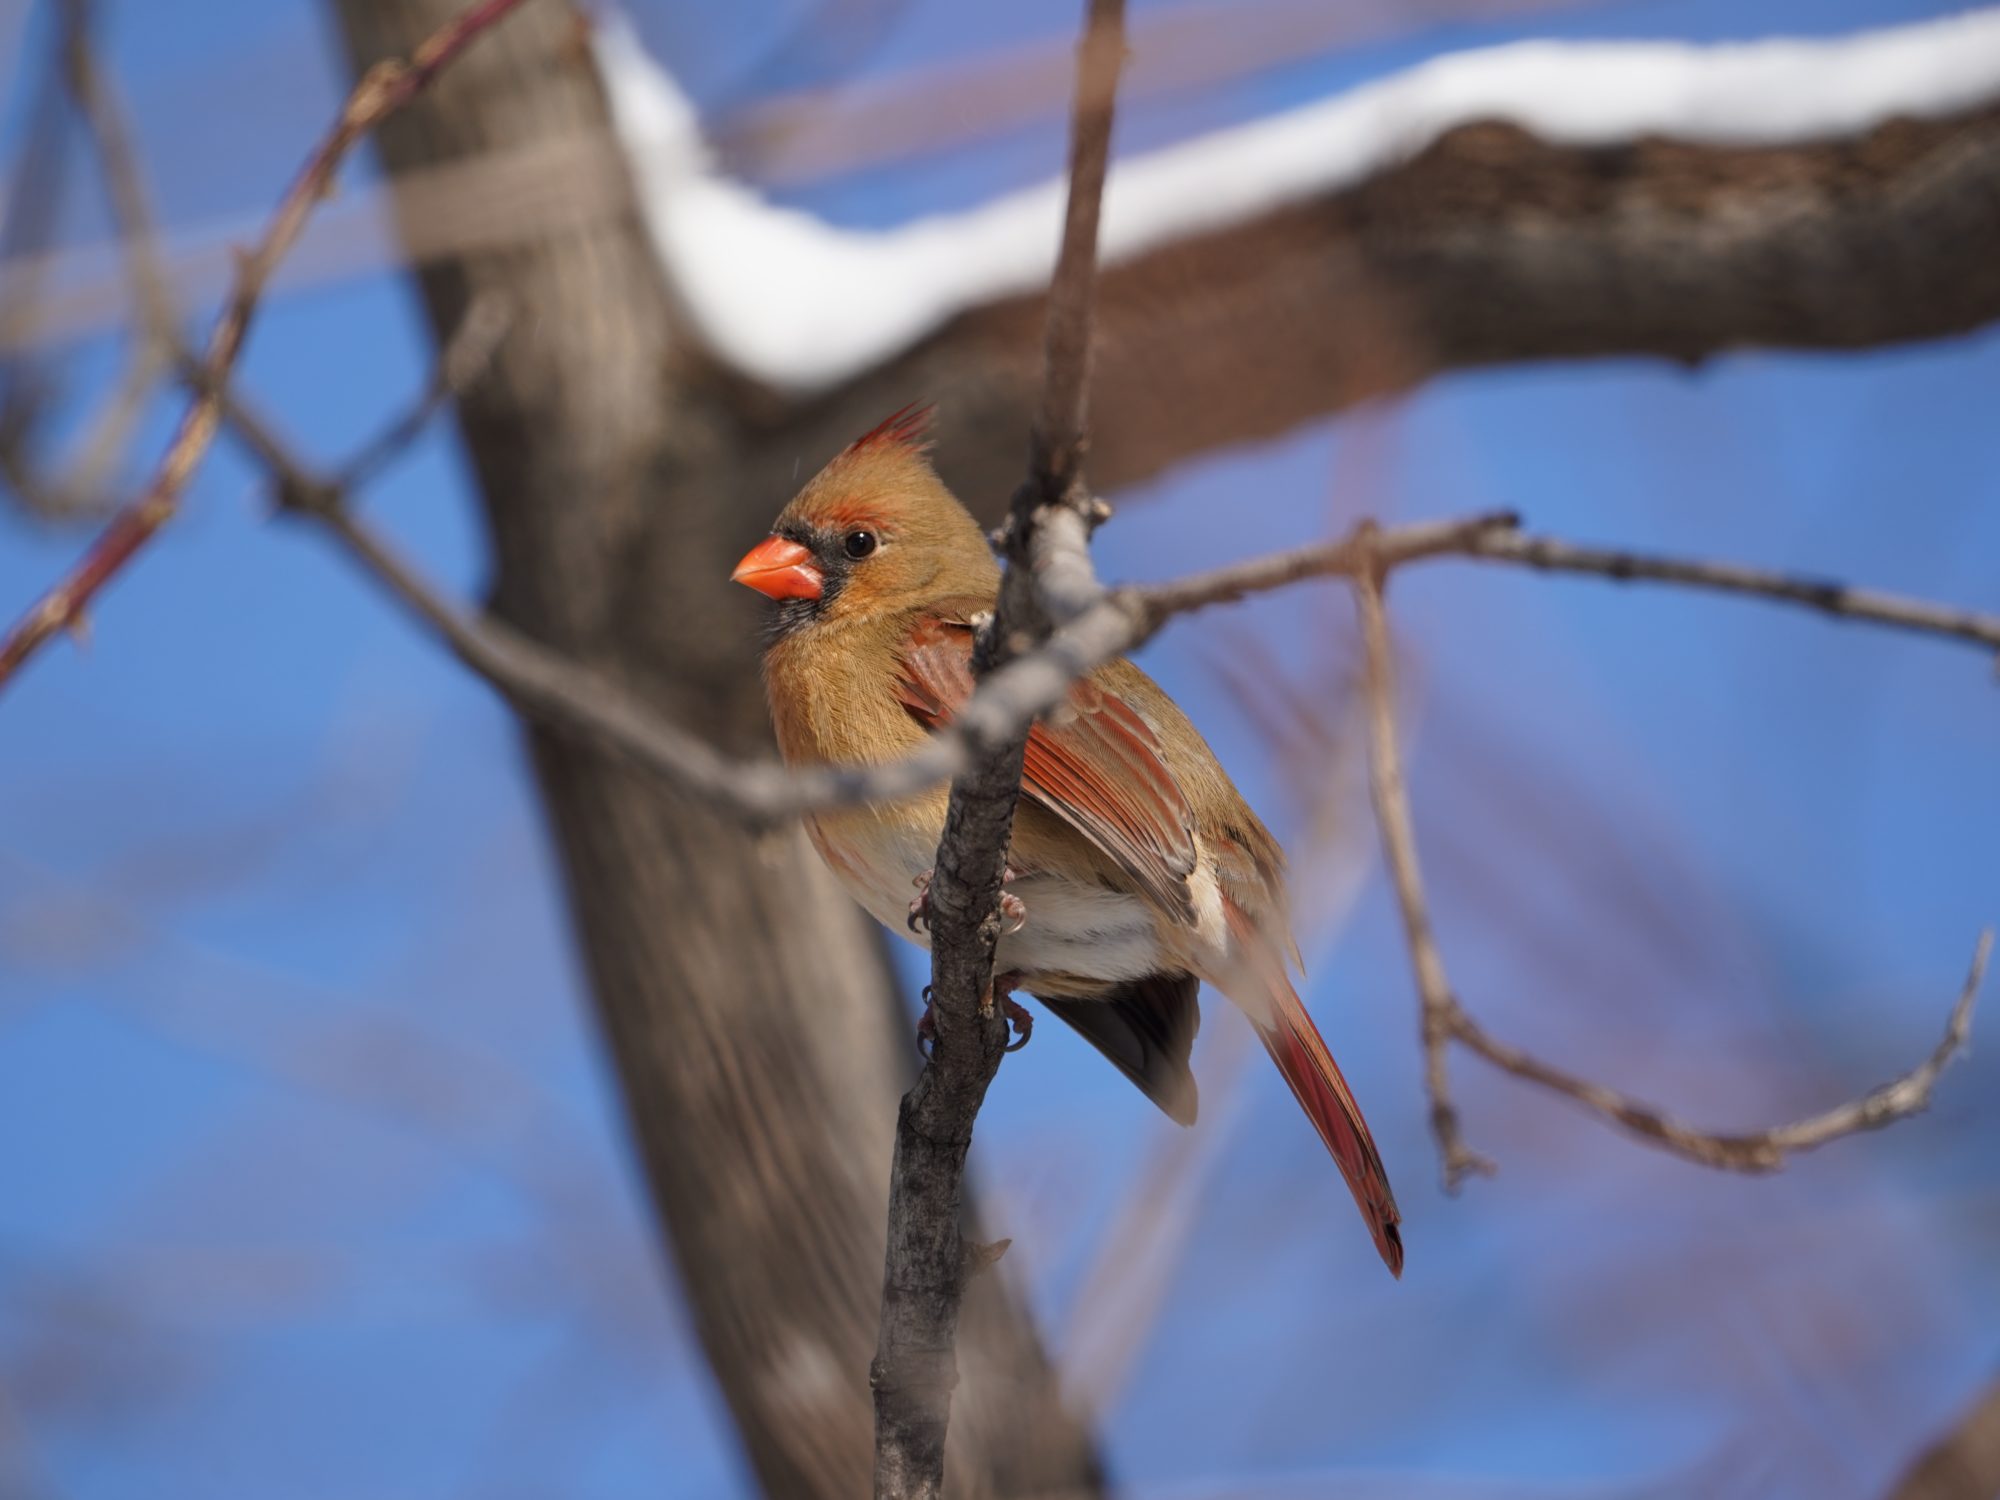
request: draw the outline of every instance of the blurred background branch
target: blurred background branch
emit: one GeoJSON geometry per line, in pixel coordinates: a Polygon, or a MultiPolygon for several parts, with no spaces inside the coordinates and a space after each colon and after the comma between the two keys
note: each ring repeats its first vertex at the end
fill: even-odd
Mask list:
{"type": "MultiPolygon", "coordinates": [[[[337,118],[279,202],[257,243],[239,258],[235,283],[212,329],[199,372],[199,384],[154,475],[141,494],[121,508],[76,567],[0,637],[0,687],[45,642],[60,631],[84,629],[85,614],[97,595],[176,513],[182,493],[219,425],[222,392],[241,350],[260,299],[274,271],[303,230],[317,202],[328,193],[343,158],[367,133],[416,98],[469,44],[519,6],[523,0],[475,0],[415,43],[406,60],[391,57],[362,76],[337,118]]],[[[143,247],[130,260],[135,285],[143,287],[149,316],[164,321],[168,309],[143,247]]],[[[76,60],[87,58],[83,16],[76,14],[71,31],[72,70],[80,92],[94,107],[102,102],[87,88],[94,75],[76,60]]],[[[129,211],[142,212],[136,197],[127,205],[122,191],[114,194],[129,211]]],[[[124,167],[129,158],[106,157],[124,167]]]]}

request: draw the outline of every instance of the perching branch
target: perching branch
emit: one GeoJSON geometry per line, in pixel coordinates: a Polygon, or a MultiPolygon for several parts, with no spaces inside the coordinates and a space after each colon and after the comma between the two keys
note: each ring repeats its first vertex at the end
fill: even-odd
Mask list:
{"type": "Polygon", "coordinates": [[[1237,563],[1164,583],[1113,588],[1055,632],[1048,642],[987,676],[954,722],[905,759],[867,768],[784,768],[772,760],[735,760],[664,718],[642,697],[491,618],[467,614],[353,521],[337,531],[362,565],[455,654],[524,712],[558,729],[580,734],[753,824],[774,822],[812,809],[908,796],[961,773],[973,751],[1003,740],[1061,701],[1071,682],[1100,664],[1144,645],[1175,616],[1316,578],[1352,577],[1368,557],[1384,571],[1450,557],[1505,562],[1621,580],[1664,582],[1724,591],[1961,642],[2000,655],[2000,617],[1830,582],[1709,562],[1586,548],[1518,534],[1515,516],[1498,513],[1374,530],[1364,545],[1361,533],[1237,563]]]}
{"type": "MultiPolygon", "coordinates": [[[[1573,1075],[1493,1037],[1470,1016],[1450,984],[1436,939],[1419,864],[1395,717],[1394,673],[1380,569],[1363,569],[1352,580],[1365,650],[1372,797],[1417,984],[1431,1121],[1447,1190],[1454,1191],[1468,1174],[1491,1174],[1494,1164],[1467,1146],[1448,1073],[1448,1050],[1455,1041],[1502,1070],[1574,1100],[1643,1140],[1707,1167],[1749,1173],[1776,1171],[1792,1155],[1860,1131],[1880,1128],[1926,1109],[1938,1076],[1969,1037],[1972,1013],[1994,941],[1991,930],[1983,931],[1940,1042],[1930,1055],[1907,1074],[1863,1096],[1800,1121],[1746,1134],[1719,1134],[1694,1129],[1603,1085],[1573,1075]]],[[[1732,587],[1760,576],[1738,569],[1637,571],[1611,566],[1612,556],[1557,546],[1543,554],[1567,565],[1616,577],[1664,577],[1708,587],[1732,587]]],[[[1887,618],[1880,623],[1911,624],[1900,609],[1887,618]]],[[[1779,590],[1767,596],[1822,603],[1779,590]]]]}
{"type": "MultiPolygon", "coordinates": [[[[1001,926],[1000,899],[1030,719],[975,749],[953,784],[929,889],[935,1046],[899,1110],[891,1179],[879,1342],[871,1373],[876,1408],[875,1493],[879,1500],[939,1496],[942,1491],[960,1303],[976,1257],[960,1236],[965,1162],[976,1117],[1008,1044],[1009,1026],[995,1002],[993,964],[1001,926]]],[[[1052,625],[1086,609],[1100,593],[1087,553],[1088,526],[1096,508],[1082,481],[1099,207],[1107,166],[1117,79],[1123,55],[1124,0],[1090,0],[1079,56],[1065,227],[1050,292],[1041,416],[1034,427],[1028,480],[1015,494],[1004,541],[1008,564],[993,619],[975,648],[975,673],[985,680],[1046,638],[1052,625]]]]}
{"type": "Polygon", "coordinates": [[[365,134],[417,96],[476,38],[519,6],[523,0],[477,0],[420,45],[407,60],[386,60],[363,77],[278,204],[255,247],[239,258],[231,292],[213,328],[200,370],[198,394],[191,400],[151,481],[142,493],[119,512],[74,569],[0,639],[0,686],[43,644],[60,630],[80,628],[88,608],[99,593],[177,512],[181,495],[214,438],[221,416],[222,394],[271,274],[297,240],[317,203],[324,198],[345,155],[365,134]]]}

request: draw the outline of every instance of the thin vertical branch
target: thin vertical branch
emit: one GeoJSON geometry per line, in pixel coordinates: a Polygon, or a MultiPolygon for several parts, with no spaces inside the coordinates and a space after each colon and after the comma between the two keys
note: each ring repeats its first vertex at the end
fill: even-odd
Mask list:
{"type": "Polygon", "coordinates": [[[1369,728],[1371,793],[1385,856],[1395,890],[1417,986],[1431,1123],[1443,1164],[1446,1190],[1454,1192],[1467,1174],[1491,1175],[1495,1165],[1465,1144],[1460,1116],[1450,1089],[1448,1053],[1461,1009],[1452,990],[1432,928],[1419,865],[1396,722],[1393,659],[1382,592],[1384,575],[1379,565],[1356,572],[1352,585],[1362,631],[1366,663],[1365,684],[1369,728]]]}
{"type": "MultiPolygon", "coordinates": [[[[1007,1045],[1008,1027],[993,1001],[993,964],[1000,928],[1000,898],[1027,734],[1027,724],[977,746],[953,787],[929,890],[935,1047],[900,1109],[891,1181],[881,1323],[871,1375],[876,1407],[875,1494],[881,1500],[942,1494],[959,1310],[966,1279],[991,1257],[965,1244],[959,1231],[965,1162],[977,1113],[1007,1045]]],[[[1042,413],[1032,438],[1030,476],[1015,496],[1005,541],[1009,564],[991,626],[981,636],[974,667],[982,675],[1047,638],[1053,621],[1069,618],[1102,596],[1086,552],[1089,520],[1096,512],[1082,480],[1099,209],[1108,158],[1117,75],[1124,48],[1122,0],[1091,0],[1082,44],[1072,132],[1070,192],[1061,249],[1050,293],[1042,413]]]]}
{"type": "Polygon", "coordinates": [[[1094,320],[1097,247],[1118,80],[1125,49],[1122,0],[1091,0],[1080,45],[1070,148],[1067,206],[1046,324],[1044,378],[1031,455],[1031,482],[1040,485],[1040,503],[1079,503],[1088,438],[1090,343],[1094,320]]]}

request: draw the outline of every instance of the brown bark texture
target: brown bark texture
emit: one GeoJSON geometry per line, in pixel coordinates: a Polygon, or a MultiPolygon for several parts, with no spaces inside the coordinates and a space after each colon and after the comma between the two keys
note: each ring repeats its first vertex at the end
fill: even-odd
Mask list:
{"type": "MultiPolygon", "coordinates": [[[[754,837],[658,781],[568,737],[530,729],[532,762],[561,857],[570,916],[655,1204],[700,1338],[762,1486],[772,1496],[855,1496],[870,1483],[872,1416],[867,1374],[874,1346],[894,1101],[907,1079],[912,1020],[896,1001],[878,937],[793,830],[754,837]]],[[[717,375],[683,337],[668,288],[629,201],[620,211],[423,267],[418,280],[432,326],[444,338],[482,292],[500,296],[513,315],[489,368],[461,397],[458,417],[484,501],[494,554],[493,610],[523,631],[638,688],[670,714],[737,752],[767,747],[756,615],[726,574],[786,496],[770,465],[746,484],[745,432],[717,375]]],[[[392,174],[551,139],[595,143],[604,172],[622,171],[575,11],[540,0],[499,29],[378,141],[392,174]]],[[[1002,1277],[984,1276],[968,1301],[960,1422],[953,1434],[954,1494],[1093,1493],[1100,1485],[1090,1438],[1062,1409],[1050,1365],[1002,1277]]],[[[355,70],[418,39],[460,0],[334,0],[355,70]]]]}
{"type": "Polygon", "coordinates": [[[2000,1378],[1980,1393],[1961,1418],[1917,1458],[1891,1491],[1887,1500],[1989,1500],[2000,1495],[2000,1378]]]}
{"type": "MultiPolygon", "coordinates": [[[[1549,359],[1650,355],[1690,366],[1735,349],[1853,350],[1964,333],[2000,320],[2000,259],[1985,250],[2000,238],[2000,103],[1938,120],[1894,119],[1855,135],[1783,146],[1715,146],[1652,137],[1595,149],[1553,144],[1507,121],[1471,122],[1448,131],[1414,157],[1355,184],[1108,263],[1101,273],[1093,374],[1092,482],[1109,494],[1218,446],[1255,441],[1458,370],[1549,359]]],[[[967,309],[900,354],[805,405],[772,408],[772,439],[823,446],[919,394],[939,403],[938,454],[945,481],[996,519],[1018,477],[1021,439],[1039,402],[1044,295],[1034,293],[967,309]]]]}

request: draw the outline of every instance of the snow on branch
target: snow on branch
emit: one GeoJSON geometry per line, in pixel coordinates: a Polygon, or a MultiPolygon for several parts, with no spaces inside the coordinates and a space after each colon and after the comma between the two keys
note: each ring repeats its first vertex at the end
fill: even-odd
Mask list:
{"type": "MultiPolygon", "coordinates": [[[[1498,117],[1560,147],[1604,147],[1651,135],[1722,147],[1790,144],[1860,131],[1894,117],[1945,118],[2000,97],[2000,8],[1829,40],[1772,40],[1743,44],[1525,42],[1452,54],[1312,105],[1125,160],[1112,174],[1104,199],[1101,253],[1106,264],[1359,183],[1414,156],[1454,127],[1498,117]]],[[[958,312],[1046,285],[1064,200],[1059,178],[959,213],[927,217],[890,230],[851,230],[770,201],[715,169],[690,102],[625,21],[612,15],[595,29],[595,52],[616,124],[632,152],[647,219],[669,275],[703,336],[726,362],[752,377],[798,393],[826,388],[903,350],[958,312]]]]}

